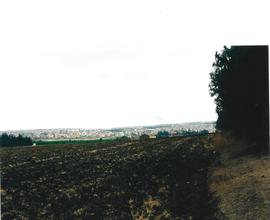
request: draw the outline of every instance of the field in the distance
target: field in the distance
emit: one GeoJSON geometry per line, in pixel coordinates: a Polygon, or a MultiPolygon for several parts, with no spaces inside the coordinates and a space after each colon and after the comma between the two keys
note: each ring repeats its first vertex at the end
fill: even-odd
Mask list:
{"type": "Polygon", "coordinates": [[[216,159],[216,152],[210,147],[209,136],[204,137],[180,138],[169,138],[158,140],[148,140],[141,142],[134,142],[120,143],[116,141],[95,143],[56,145],[33,147],[1,148],[1,162],[2,184],[1,188],[2,202],[2,219],[201,219],[219,219],[221,215],[217,208],[217,201],[209,189],[207,181],[208,168],[216,159]]]}

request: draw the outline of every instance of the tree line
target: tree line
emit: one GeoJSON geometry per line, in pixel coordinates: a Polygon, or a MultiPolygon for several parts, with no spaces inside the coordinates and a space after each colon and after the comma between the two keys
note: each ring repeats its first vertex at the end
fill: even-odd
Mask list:
{"type": "Polygon", "coordinates": [[[25,137],[20,134],[17,136],[10,134],[3,133],[0,137],[0,147],[5,147],[22,146],[26,146],[33,145],[33,142],[31,138],[29,137],[25,137]]]}
{"type": "Polygon", "coordinates": [[[210,89],[210,95],[215,97],[216,109],[218,116],[216,127],[220,131],[232,133],[235,137],[257,145],[256,146],[258,151],[268,151],[269,145],[269,94],[268,85],[269,81],[268,74],[268,46],[233,46],[229,48],[225,46],[223,50],[220,53],[216,52],[215,57],[215,61],[213,64],[213,70],[210,74],[211,81],[209,85],[210,89]]]}

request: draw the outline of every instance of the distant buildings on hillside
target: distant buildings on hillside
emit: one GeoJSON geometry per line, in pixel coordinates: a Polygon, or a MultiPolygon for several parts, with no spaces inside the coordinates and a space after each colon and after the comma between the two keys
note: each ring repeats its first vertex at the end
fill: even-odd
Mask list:
{"type": "Polygon", "coordinates": [[[31,137],[34,140],[55,140],[78,139],[106,139],[117,138],[125,136],[131,138],[138,139],[141,135],[146,134],[151,138],[155,138],[157,134],[161,131],[167,131],[170,136],[176,136],[186,131],[195,132],[206,130],[209,132],[215,132],[215,122],[193,122],[191,123],[176,124],[172,124],[149,126],[142,126],[121,128],[103,129],[57,129],[46,129],[26,130],[6,131],[0,132],[0,133],[6,133],[16,135],[20,134],[31,137]]]}

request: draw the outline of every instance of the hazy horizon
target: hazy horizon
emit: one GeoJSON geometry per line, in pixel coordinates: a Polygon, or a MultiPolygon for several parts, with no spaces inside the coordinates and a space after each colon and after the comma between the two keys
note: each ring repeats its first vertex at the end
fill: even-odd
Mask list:
{"type": "Polygon", "coordinates": [[[1,26],[0,43],[0,69],[1,79],[0,94],[5,94],[1,97],[0,120],[0,131],[60,128],[108,128],[180,123],[196,121],[216,121],[214,98],[210,98],[208,86],[216,51],[221,51],[224,45],[269,44],[270,35],[268,28],[269,14],[266,0],[256,4],[246,1],[228,1],[218,4],[212,1],[166,2],[160,1],[140,2],[116,1],[74,2],[61,0],[44,2],[28,1],[3,2],[0,11],[1,26]],[[239,19],[239,9],[242,13],[239,19]],[[256,10],[261,12],[254,15],[256,10]]]}
{"type": "Polygon", "coordinates": [[[132,126],[110,127],[106,127],[100,128],[102,127],[97,128],[93,128],[73,127],[62,127],[44,128],[40,128],[28,129],[30,128],[24,129],[18,129],[4,130],[0,130],[0,132],[13,131],[17,131],[26,130],[24,131],[31,130],[49,130],[66,129],[77,129],[94,130],[99,130],[97,129],[103,130],[107,130],[120,128],[124,128],[141,127],[149,127],[170,125],[177,124],[184,124],[201,123],[215,123],[215,121],[190,121],[190,122],[172,123],[153,124],[139,125],[132,126]]]}

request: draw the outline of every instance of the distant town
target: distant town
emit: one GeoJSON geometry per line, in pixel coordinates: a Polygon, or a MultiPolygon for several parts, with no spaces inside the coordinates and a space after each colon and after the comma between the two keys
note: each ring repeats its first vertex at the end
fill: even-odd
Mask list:
{"type": "Polygon", "coordinates": [[[215,122],[189,122],[191,123],[171,124],[165,124],[149,126],[144,126],[126,127],[106,129],[93,129],[71,128],[45,129],[23,130],[18,130],[0,131],[0,134],[4,133],[11,134],[16,136],[20,134],[24,136],[30,137],[35,141],[42,140],[46,141],[53,140],[87,140],[104,139],[108,139],[119,138],[125,136],[134,139],[138,139],[141,135],[146,134],[151,138],[155,138],[159,131],[167,131],[170,136],[178,136],[186,132],[197,132],[206,131],[210,133],[215,131],[215,122]]]}

